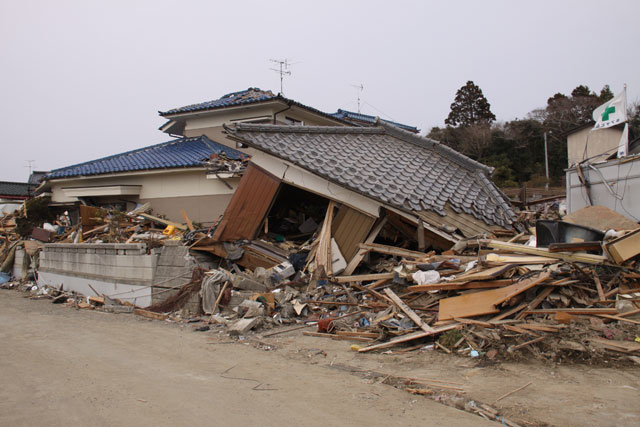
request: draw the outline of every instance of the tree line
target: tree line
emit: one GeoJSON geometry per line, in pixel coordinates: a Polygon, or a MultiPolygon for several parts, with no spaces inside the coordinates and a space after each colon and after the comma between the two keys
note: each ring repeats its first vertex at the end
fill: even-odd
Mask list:
{"type": "MultiPolygon", "coordinates": [[[[439,141],[472,158],[495,168],[493,179],[501,187],[515,187],[527,182],[531,186],[540,186],[546,183],[544,141],[546,132],[550,180],[552,185],[562,185],[564,178],[564,171],[567,167],[566,132],[592,122],[592,111],[615,96],[606,84],[598,93],[591,91],[587,85],[579,85],[568,95],[558,93],[548,98],[546,106],[529,112],[525,118],[504,122],[497,122],[488,101],[481,90],[473,81],[469,81],[458,90],[448,116],[445,120],[445,127],[433,127],[427,136],[439,141]]],[[[640,105],[630,105],[629,118],[630,132],[629,141],[640,135],[640,105]]]]}

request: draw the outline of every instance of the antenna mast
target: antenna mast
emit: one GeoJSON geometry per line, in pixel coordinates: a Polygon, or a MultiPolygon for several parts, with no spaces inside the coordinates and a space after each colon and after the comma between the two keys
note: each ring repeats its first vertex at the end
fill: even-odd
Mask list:
{"type": "Polygon", "coordinates": [[[286,58],[284,60],[272,59],[269,60],[279,65],[279,69],[271,68],[271,70],[275,71],[280,74],[280,94],[284,96],[283,87],[283,81],[284,75],[291,75],[291,71],[288,70],[289,66],[291,65],[286,58]]]}
{"type": "Polygon", "coordinates": [[[33,165],[34,162],[35,164],[35,160],[26,160],[24,161],[28,164],[27,165],[23,167],[25,167],[29,169],[29,177],[31,176],[33,169],[32,165],[33,165]]]}
{"type": "Polygon", "coordinates": [[[360,109],[361,100],[360,95],[364,88],[363,84],[362,83],[359,85],[350,85],[355,88],[356,88],[357,92],[357,112],[360,113],[361,113],[361,107],[360,109]]]}

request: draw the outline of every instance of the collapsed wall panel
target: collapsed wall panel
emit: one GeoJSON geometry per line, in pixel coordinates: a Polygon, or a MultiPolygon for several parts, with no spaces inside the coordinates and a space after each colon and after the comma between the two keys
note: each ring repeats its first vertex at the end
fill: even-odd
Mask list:
{"type": "Polygon", "coordinates": [[[372,227],[376,219],[373,217],[360,212],[345,205],[340,207],[333,222],[332,235],[335,239],[341,252],[348,262],[358,251],[358,245],[364,241],[372,227]]]}
{"type": "Polygon", "coordinates": [[[255,164],[250,162],[225,212],[222,220],[215,231],[213,239],[219,241],[250,240],[254,238],[257,231],[268,212],[271,205],[277,193],[281,180],[255,164]]]}

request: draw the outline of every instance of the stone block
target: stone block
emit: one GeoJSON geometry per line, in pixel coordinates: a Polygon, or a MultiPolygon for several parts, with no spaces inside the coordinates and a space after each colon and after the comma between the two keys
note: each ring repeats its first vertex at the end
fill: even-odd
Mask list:
{"type": "Polygon", "coordinates": [[[229,328],[230,333],[242,334],[248,332],[248,331],[262,323],[262,317],[255,317],[248,319],[240,319],[233,323],[229,328]]]}
{"type": "Polygon", "coordinates": [[[247,290],[259,292],[269,292],[267,286],[250,278],[237,275],[233,281],[233,287],[237,289],[247,290]]]}

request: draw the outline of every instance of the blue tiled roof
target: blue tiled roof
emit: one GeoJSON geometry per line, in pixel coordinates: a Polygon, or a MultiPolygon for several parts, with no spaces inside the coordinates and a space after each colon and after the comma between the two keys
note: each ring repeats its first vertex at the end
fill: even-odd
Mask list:
{"type": "MultiPolygon", "coordinates": [[[[352,119],[357,121],[369,123],[374,126],[376,117],[359,113],[349,111],[341,109],[338,109],[337,112],[330,114],[332,116],[339,119],[346,120],[352,119]]],[[[417,127],[407,125],[383,119],[379,119],[398,127],[418,134],[419,131],[417,127]]]]}
{"type": "Polygon", "coordinates": [[[176,108],[163,112],[158,113],[163,116],[180,113],[192,112],[220,108],[242,105],[275,99],[280,97],[269,91],[265,91],[258,88],[248,88],[248,89],[241,91],[229,93],[216,100],[199,103],[176,108]]]}
{"type": "Polygon", "coordinates": [[[182,138],[91,161],[53,170],[47,175],[47,179],[105,174],[123,172],[170,168],[177,168],[199,166],[213,154],[219,154],[224,153],[228,158],[236,160],[246,158],[246,154],[213,141],[204,136],[188,138],[182,138]]]}

